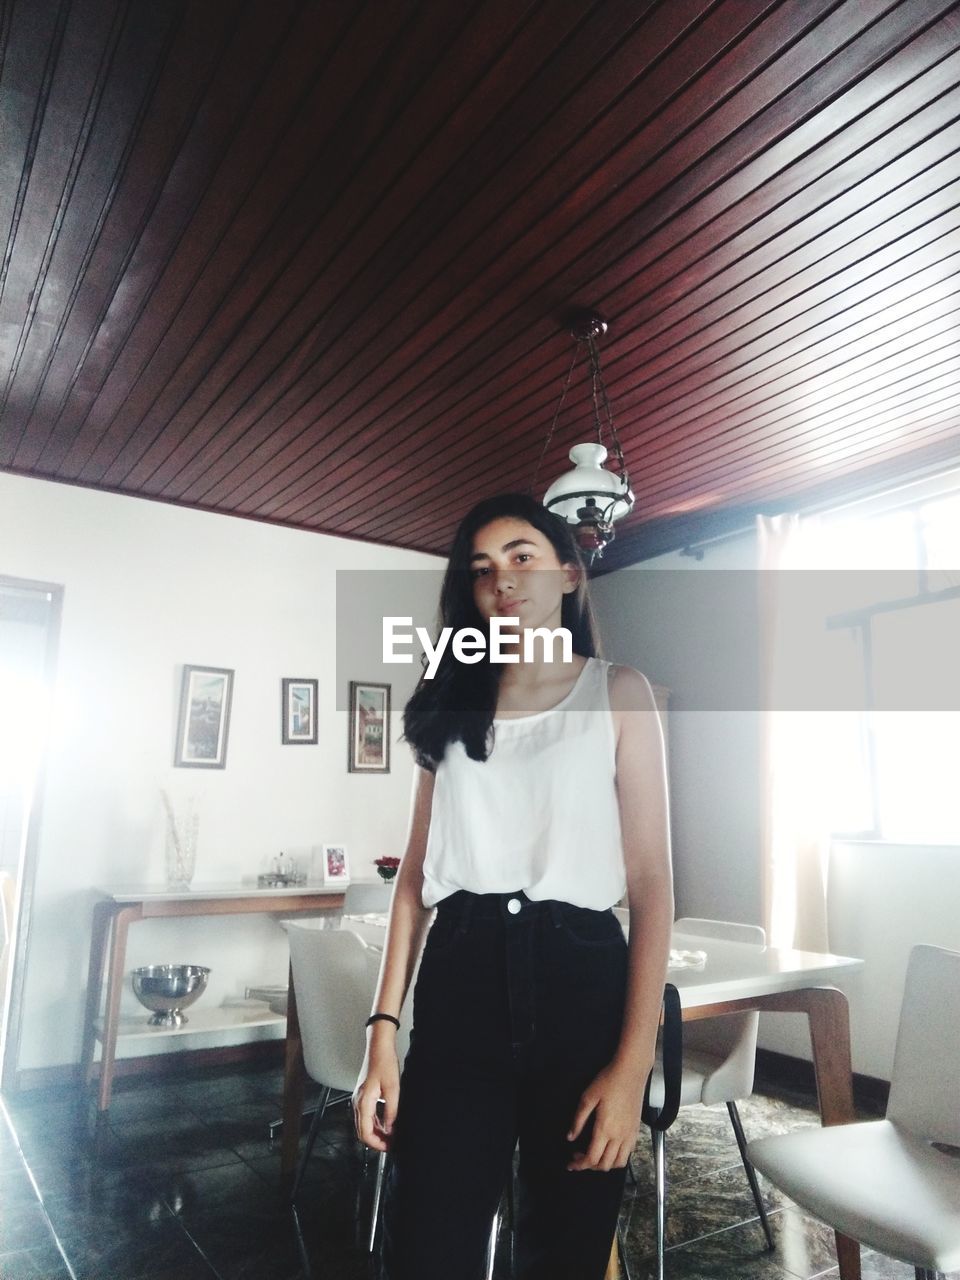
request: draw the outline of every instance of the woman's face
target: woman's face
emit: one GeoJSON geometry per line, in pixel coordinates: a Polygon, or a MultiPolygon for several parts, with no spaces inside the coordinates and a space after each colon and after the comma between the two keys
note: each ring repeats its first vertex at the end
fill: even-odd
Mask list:
{"type": "Polygon", "coordinates": [[[512,517],[497,518],[479,530],[473,540],[471,563],[474,601],[483,618],[517,616],[520,620],[520,629],[538,627],[560,627],[563,595],[577,589],[578,567],[572,564],[562,565],[550,539],[525,520],[512,517]]]}

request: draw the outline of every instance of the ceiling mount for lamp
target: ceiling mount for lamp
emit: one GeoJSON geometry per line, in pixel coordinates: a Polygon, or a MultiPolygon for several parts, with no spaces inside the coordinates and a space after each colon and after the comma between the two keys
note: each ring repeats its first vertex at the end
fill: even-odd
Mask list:
{"type": "Polygon", "coordinates": [[[579,546],[592,563],[614,537],[614,522],[629,513],[635,503],[620,443],[614,424],[601,371],[597,341],[608,329],[607,322],[594,310],[580,310],[571,314],[567,323],[577,345],[537,467],[537,473],[555,431],[576,365],[586,352],[596,442],[576,444],[568,453],[575,466],[552,483],[543,496],[543,505],[575,526],[575,533],[579,546]],[[617,474],[603,466],[609,454],[603,438],[607,432],[617,463],[617,474]]]}

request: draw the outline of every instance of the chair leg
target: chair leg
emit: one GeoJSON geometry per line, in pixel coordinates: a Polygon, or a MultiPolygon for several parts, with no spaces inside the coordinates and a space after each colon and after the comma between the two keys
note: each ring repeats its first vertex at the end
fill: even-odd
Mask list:
{"type": "Polygon", "coordinates": [[[387,1153],[383,1150],[379,1155],[378,1159],[370,1228],[368,1252],[373,1254],[380,1208],[381,1196],[387,1153]]]}
{"type": "Polygon", "coordinates": [[[299,1163],[290,1197],[291,1201],[295,1200],[309,1159],[312,1152],[330,1093],[330,1088],[325,1086],[321,1095],[319,1104],[313,1116],[305,1148],[299,1163]]]}
{"type": "Polygon", "coordinates": [[[628,1262],[623,1229],[618,1217],[616,1234],[620,1272],[622,1280],[632,1280],[628,1262]]]}
{"type": "Polygon", "coordinates": [[[291,1211],[294,1227],[295,1240],[300,1258],[302,1268],[303,1280],[315,1280],[308,1251],[304,1239],[298,1211],[296,1205],[292,1203],[291,1211]]]}
{"type": "Polygon", "coordinates": [[[665,1160],[665,1133],[658,1130],[651,1130],[654,1159],[656,1190],[657,1271],[658,1280],[664,1280],[665,1220],[666,1197],[665,1160]]]}
{"type": "Polygon", "coordinates": [[[736,1102],[728,1101],[727,1107],[740,1155],[758,1212],[767,1243],[768,1250],[773,1251],[775,1246],[765,1207],[763,1203],[755,1171],[748,1157],[746,1141],[736,1102]]]}
{"type": "Polygon", "coordinates": [[[515,1195],[513,1162],[511,1158],[507,1181],[507,1203],[509,1219],[509,1274],[512,1280],[516,1273],[515,1249],[516,1233],[515,1195]]]}
{"type": "Polygon", "coordinates": [[[486,1276],[486,1280],[493,1280],[496,1247],[501,1220],[501,1211],[499,1205],[493,1221],[488,1247],[486,1276]]]}

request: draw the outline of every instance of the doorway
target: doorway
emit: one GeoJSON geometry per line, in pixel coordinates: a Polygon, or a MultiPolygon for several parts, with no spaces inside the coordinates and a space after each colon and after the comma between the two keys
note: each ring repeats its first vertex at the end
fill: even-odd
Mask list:
{"type": "Polygon", "coordinates": [[[61,586],[0,576],[0,909],[0,1089],[16,1090],[27,952],[39,836],[45,758],[53,705],[53,693],[63,591],[61,586]]]}

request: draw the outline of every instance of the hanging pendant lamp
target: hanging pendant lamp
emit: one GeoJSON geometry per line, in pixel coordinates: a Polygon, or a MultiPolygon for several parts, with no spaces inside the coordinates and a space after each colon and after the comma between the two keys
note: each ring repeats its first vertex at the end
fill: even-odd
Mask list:
{"type": "Polygon", "coordinates": [[[629,513],[635,503],[620,443],[615,429],[600,365],[597,339],[608,330],[607,322],[594,311],[582,311],[572,316],[570,329],[577,345],[537,467],[537,472],[554,434],[576,365],[586,356],[596,441],[576,444],[568,455],[575,466],[551,484],[543,497],[543,505],[574,525],[577,542],[592,564],[614,538],[614,522],[629,513]],[[609,453],[603,439],[606,431],[617,462],[617,474],[603,467],[609,453]]]}

